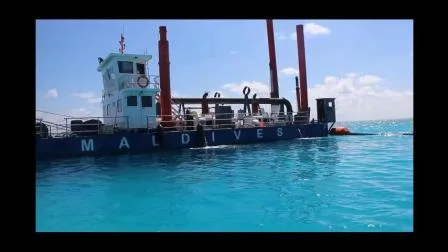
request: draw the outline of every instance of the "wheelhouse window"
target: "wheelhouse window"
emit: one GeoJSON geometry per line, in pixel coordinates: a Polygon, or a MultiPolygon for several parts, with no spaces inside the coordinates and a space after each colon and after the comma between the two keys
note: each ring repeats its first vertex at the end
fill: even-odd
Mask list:
{"type": "Polygon", "coordinates": [[[137,106],[137,96],[128,96],[127,99],[127,106],[137,106]]]}
{"type": "Polygon", "coordinates": [[[110,104],[107,104],[106,111],[106,115],[109,115],[110,113],[110,104]]]}
{"type": "Polygon", "coordinates": [[[143,96],[141,97],[142,103],[142,107],[152,107],[152,96],[143,96]]]}
{"type": "Polygon", "coordinates": [[[137,68],[137,73],[140,74],[145,74],[145,64],[139,63],[136,64],[137,68]]]}
{"type": "Polygon", "coordinates": [[[133,74],[133,62],[127,61],[118,61],[118,66],[120,74],[121,73],[126,73],[133,74]]]}

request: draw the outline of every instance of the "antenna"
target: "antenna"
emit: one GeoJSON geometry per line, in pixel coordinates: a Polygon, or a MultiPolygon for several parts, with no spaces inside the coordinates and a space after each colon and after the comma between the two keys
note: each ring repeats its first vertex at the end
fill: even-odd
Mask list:
{"type": "Polygon", "coordinates": [[[121,33],[121,37],[119,42],[120,46],[120,49],[119,50],[121,54],[123,54],[126,46],[125,43],[125,39],[123,34],[125,33],[121,33]]]}

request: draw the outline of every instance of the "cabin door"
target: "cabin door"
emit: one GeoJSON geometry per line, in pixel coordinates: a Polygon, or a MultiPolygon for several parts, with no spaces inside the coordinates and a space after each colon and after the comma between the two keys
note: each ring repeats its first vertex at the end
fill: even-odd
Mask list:
{"type": "Polygon", "coordinates": [[[154,113],[150,113],[155,109],[153,105],[153,96],[151,95],[146,94],[141,96],[141,121],[145,128],[154,128],[155,126],[153,122],[155,119],[154,113]]]}

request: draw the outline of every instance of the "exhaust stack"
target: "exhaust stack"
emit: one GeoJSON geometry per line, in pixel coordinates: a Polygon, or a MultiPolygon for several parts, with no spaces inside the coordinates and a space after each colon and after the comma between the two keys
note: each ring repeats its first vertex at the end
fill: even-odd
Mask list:
{"type": "Polygon", "coordinates": [[[279,98],[278,82],[277,67],[276,60],[275,45],[274,36],[273,23],[272,19],[266,19],[267,27],[268,44],[269,50],[269,60],[270,58],[269,65],[270,69],[271,85],[271,92],[270,97],[273,98],[279,98]]]}
{"type": "Polygon", "coordinates": [[[305,56],[305,49],[304,40],[303,25],[297,25],[296,28],[297,37],[298,53],[299,70],[300,82],[300,110],[301,112],[305,112],[309,110],[308,104],[307,87],[306,63],[305,56]]]}
{"type": "Polygon", "coordinates": [[[161,93],[160,97],[161,99],[161,103],[162,125],[168,127],[172,126],[172,115],[171,102],[170,79],[169,45],[166,34],[167,32],[166,26],[160,26],[159,29],[160,36],[158,45],[159,47],[159,69],[160,85],[161,93]]]}

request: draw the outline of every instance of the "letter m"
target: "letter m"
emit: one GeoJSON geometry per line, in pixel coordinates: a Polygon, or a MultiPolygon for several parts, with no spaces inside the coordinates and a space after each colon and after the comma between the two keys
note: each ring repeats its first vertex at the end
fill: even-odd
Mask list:
{"type": "Polygon", "coordinates": [[[94,149],[94,144],[93,139],[89,139],[89,140],[87,143],[85,139],[82,139],[81,143],[82,151],[82,152],[89,151],[93,151],[94,149]]]}

